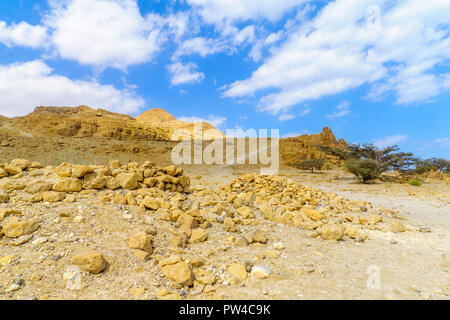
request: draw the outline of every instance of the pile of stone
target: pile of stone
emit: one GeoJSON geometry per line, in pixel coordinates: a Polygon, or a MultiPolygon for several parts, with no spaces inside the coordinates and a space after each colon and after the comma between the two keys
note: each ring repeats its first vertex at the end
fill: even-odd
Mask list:
{"type": "Polygon", "coordinates": [[[249,224],[251,219],[262,217],[268,220],[288,225],[293,225],[310,231],[310,237],[320,236],[326,240],[340,240],[347,238],[362,241],[368,236],[360,231],[363,229],[398,232],[407,230],[400,221],[405,218],[393,211],[382,208],[374,209],[371,203],[364,201],[353,201],[347,200],[332,193],[328,193],[318,189],[302,185],[286,177],[280,176],[264,176],[253,174],[248,174],[240,177],[220,189],[226,196],[226,200],[236,212],[239,218],[233,222],[241,220],[243,224],[249,224]]]}
{"type": "Polygon", "coordinates": [[[174,166],[160,167],[148,161],[141,165],[137,163],[129,163],[123,166],[118,160],[110,161],[109,166],[77,165],[63,163],[57,167],[44,167],[40,164],[23,159],[17,159],[5,164],[0,164],[0,203],[4,203],[12,198],[17,201],[38,202],[58,202],[63,201],[70,202],[74,201],[76,195],[91,195],[103,190],[111,191],[103,196],[103,200],[110,198],[117,203],[134,205],[141,204],[147,207],[155,207],[151,202],[149,197],[161,192],[184,193],[189,192],[190,181],[189,177],[183,175],[183,170],[174,166]],[[145,198],[150,205],[145,205],[145,198]],[[136,201],[136,197],[142,201],[136,201]]]}

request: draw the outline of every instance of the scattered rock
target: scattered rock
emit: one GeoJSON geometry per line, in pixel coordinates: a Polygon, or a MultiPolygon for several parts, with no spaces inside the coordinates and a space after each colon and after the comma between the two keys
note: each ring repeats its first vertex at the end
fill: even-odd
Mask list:
{"type": "Polygon", "coordinates": [[[35,221],[23,221],[21,222],[15,222],[9,223],[3,226],[2,232],[4,233],[5,237],[12,238],[17,238],[21,236],[30,234],[36,231],[39,227],[39,223],[35,221]]]}
{"type": "Polygon", "coordinates": [[[193,229],[190,238],[190,242],[193,243],[198,243],[206,241],[208,237],[208,235],[206,231],[202,229],[193,229]]]}
{"type": "Polygon", "coordinates": [[[231,263],[227,268],[228,273],[233,277],[235,277],[242,281],[246,279],[248,275],[246,270],[245,266],[239,263],[231,263]]]}
{"type": "Polygon", "coordinates": [[[344,228],[342,225],[334,224],[326,224],[322,225],[319,233],[323,240],[333,240],[337,241],[342,239],[344,235],[344,228]]]}
{"type": "Polygon", "coordinates": [[[267,242],[267,237],[265,232],[261,230],[257,229],[252,235],[252,238],[254,242],[265,243],[267,242]]]}
{"type": "Polygon", "coordinates": [[[87,251],[75,256],[72,260],[72,264],[79,266],[82,270],[90,273],[96,275],[104,271],[107,266],[107,263],[102,254],[96,251],[87,251]]]}
{"type": "Polygon", "coordinates": [[[254,265],[251,270],[251,274],[252,278],[261,279],[265,279],[269,277],[271,273],[270,269],[268,267],[259,265],[254,265]]]}
{"type": "Polygon", "coordinates": [[[394,220],[391,225],[390,230],[395,233],[399,233],[404,232],[406,231],[406,227],[400,222],[396,220],[394,220]]]}
{"type": "Polygon", "coordinates": [[[134,235],[129,238],[128,243],[129,247],[133,249],[138,249],[146,252],[151,254],[153,252],[152,241],[152,237],[144,233],[139,233],[134,235]]]}
{"type": "Polygon", "coordinates": [[[184,262],[177,262],[179,263],[168,265],[162,267],[162,271],[165,276],[176,283],[185,286],[192,286],[195,279],[194,273],[192,271],[191,267],[188,263],[184,262]]]}

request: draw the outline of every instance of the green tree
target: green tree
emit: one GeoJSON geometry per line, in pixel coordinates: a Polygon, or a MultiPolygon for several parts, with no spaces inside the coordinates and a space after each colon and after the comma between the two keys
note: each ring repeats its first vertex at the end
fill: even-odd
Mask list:
{"type": "Polygon", "coordinates": [[[322,170],[324,163],[324,159],[305,159],[297,161],[294,165],[298,168],[304,170],[311,170],[312,173],[314,173],[314,169],[321,170],[322,170]]]}
{"type": "Polygon", "coordinates": [[[359,181],[363,183],[367,183],[380,177],[383,172],[385,171],[385,167],[382,166],[379,161],[371,159],[352,159],[354,160],[349,160],[345,162],[345,166],[348,171],[357,177],[359,181]]]}

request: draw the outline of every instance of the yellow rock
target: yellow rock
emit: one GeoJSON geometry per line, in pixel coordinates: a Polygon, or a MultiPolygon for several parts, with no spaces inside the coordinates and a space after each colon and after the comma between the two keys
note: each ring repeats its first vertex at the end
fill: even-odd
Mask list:
{"type": "Polygon", "coordinates": [[[382,221],[382,217],[379,215],[375,214],[371,214],[368,219],[368,223],[372,225],[374,225],[382,221]]]}
{"type": "Polygon", "coordinates": [[[254,242],[265,243],[267,242],[267,237],[265,232],[261,230],[257,229],[252,235],[252,239],[254,242]]]}
{"type": "Polygon", "coordinates": [[[159,263],[160,266],[163,267],[167,265],[172,265],[182,261],[181,257],[177,255],[174,255],[170,257],[162,260],[159,263]]]}
{"type": "Polygon", "coordinates": [[[125,196],[119,193],[115,193],[114,197],[112,201],[114,204],[125,205],[127,204],[127,201],[125,196]]]}
{"type": "Polygon", "coordinates": [[[14,257],[13,255],[8,255],[10,256],[5,256],[1,258],[0,259],[0,265],[3,266],[7,266],[13,261],[14,257]]]}
{"type": "Polygon", "coordinates": [[[139,233],[134,235],[129,238],[128,243],[129,247],[133,249],[137,249],[142,250],[151,254],[153,252],[152,243],[152,237],[144,233],[139,233]]]}
{"type": "Polygon", "coordinates": [[[144,262],[149,260],[150,258],[150,253],[147,252],[142,250],[136,249],[132,249],[133,254],[139,259],[144,262]]]}
{"type": "Polygon", "coordinates": [[[4,169],[9,175],[14,176],[12,175],[17,175],[21,173],[22,173],[22,169],[19,167],[17,167],[9,165],[4,168],[4,169]]]}
{"type": "Polygon", "coordinates": [[[335,240],[337,241],[342,239],[344,235],[344,228],[342,225],[334,224],[326,224],[322,225],[319,232],[321,237],[325,240],[335,240]]]}
{"type": "Polygon", "coordinates": [[[76,165],[71,168],[71,173],[72,177],[77,178],[83,178],[86,174],[91,173],[94,171],[94,168],[90,166],[86,165],[76,165]]]}
{"type": "Polygon", "coordinates": [[[184,248],[186,245],[187,238],[183,235],[173,235],[175,236],[171,236],[171,237],[169,240],[170,245],[174,247],[184,248]]]}
{"type": "Polygon", "coordinates": [[[65,162],[61,164],[61,165],[54,169],[54,170],[59,176],[63,178],[67,178],[71,176],[72,172],[71,171],[71,165],[65,162]]]}
{"type": "Polygon", "coordinates": [[[157,296],[159,297],[163,297],[169,295],[171,293],[167,288],[163,288],[161,289],[157,292],[157,296]]]}
{"type": "Polygon", "coordinates": [[[359,231],[356,227],[352,225],[349,225],[345,227],[345,234],[351,238],[354,239],[360,238],[361,236],[360,232],[359,231]]]}
{"type": "Polygon", "coordinates": [[[29,160],[23,159],[15,159],[10,162],[11,167],[12,166],[17,167],[23,170],[27,169],[30,165],[31,164],[29,160]]]}
{"type": "Polygon", "coordinates": [[[203,242],[208,239],[208,235],[206,231],[202,229],[194,229],[191,234],[190,241],[192,243],[198,243],[203,242]]]}
{"type": "Polygon", "coordinates": [[[304,209],[302,210],[311,220],[315,221],[319,221],[325,217],[323,214],[316,210],[312,209],[304,209]]]}
{"type": "Polygon", "coordinates": [[[25,191],[32,194],[35,194],[51,190],[53,186],[53,184],[48,182],[39,181],[39,182],[32,183],[28,185],[27,186],[24,190],[25,191]]]}
{"type": "MultiPolygon", "coordinates": [[[[80,192],[82,189],[82,181],[76,178],[66,178],[64,179],[59,181],[53,186],[53,190],[59,192],[68,192],[66,193],[80,192]]],[[[42,191],[46,191],[48,190],[44,190],[42,191]]]]}
{"type": "Polygon", "coordinates": [[[254,213],[252,209],[250,207],[246,206],[243,206],[239,208],[238,207],[237,211],[240,216],[245,219],[249,219],[254,218],[254,213]]]}
{"type": "Polygon", "coordinates": [[[120,183],[118,179],[114,177],[107,176],[106,178],[105,176],[105,187],[110,190],[114,190],[120,188],[120,183]]]}
{"type": "Polygon", "coordinates": [[[59,202],[64,200],[66,196],[66,193],[53,191],[47,191],[42,193],[43,201],[46,202],[59,202]]]}
{"type": "Polygon", "coordinates": [[[145,207],[151,210],[156,210],[160,207],[157,201],[153,198],[149,196],[147,196],[143,199],[142,203],[145,207]]]}
{"type": "Polygon", "coordinates": [[[145,288],[141,288],[143,287],[139,288],[133,288],[129,289],[130,294],[131,294],[136,297],[138,297],[142,296],[145,292],[145,288]]]}
{"type": "Polygon", "coordinates": [[[2,231],[6,237],[12,238],[16,238],[21,236],[30,234],[37,230],[39,226],[38,222],[34,221],[23,221],[21,222],[15,222],[9,223],[4,226],[3,227],[2,231]]]}
{"type": "Polygon", "coordinates": [[[195,279],[195,277],[189,264],[185,262],[178,262],[178,263],[162,267],[162,271],[165,276],[176,283],[182,285],[192,286],[195,279]]]}
{"type": "Polygon", "coordinates": [[[83,179],[83,189],[102,189],[105,187],[106,183],[106,178],[100,173],[93,172],[93,173],[86,174],[83,179]]]}
{"type": "Polygon", "coordinates": [[[170,293],[164,296],[159,298],[161,300],[183,300],[183,298],[176,292],[174,293],[170,293]]]}
{"type": "Polygon", "coordinates": [[[100,273],[105,270],[107,264],[102,254],[96,251],[87,251],[75,256],[72,260],[72,264],[79,266],[82,270],[90,273],[96,275],[100,273]]]}
{"type": "Polygon", "coordinates": [[[391,225],[390,230],[395,233],[399,233],[404,232],[406,231],[406,227],[400,222],[396,220],[394,220],[391,225]]]}
{"type": "Polygon", "coordinates": [[[245,266],[239,263],[231,263],[227,268],[228,274],[229,272],[232,277],[236,277],[241,281],[245,280],[248,276],[245,266]]]}
{"type": "Polygon", "coordinates": [[[177,222],[177,224],[181,226],[184,226],[190,228],[194,228],[196,227],[198,223],[196,219],[192,216],[186,213],[183,214],[178,217],[177,222]]]}
{"type": "Polygon", "coordinates": [[[136,174],[134,173],[119,173],[116,178],[117,178],[119,182],[121,187],[124,189],[133,190],[137,188],[138,184],[138,178],[136,174]]]}
{"type": "Polygon", "coordinates": [[[12,215],[22,215],[20,210],[15,209],[11,208],[0,208],[0,221],[1,221],[5,218],[12,215]]]}

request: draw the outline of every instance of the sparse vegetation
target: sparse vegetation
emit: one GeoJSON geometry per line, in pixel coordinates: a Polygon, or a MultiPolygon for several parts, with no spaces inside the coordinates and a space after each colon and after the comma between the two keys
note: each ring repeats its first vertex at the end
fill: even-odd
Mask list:
{"type": "Polygon", "coordinates": [[[421,179],[415,178],[416,179],[412,179],[408,181],[408,185],[409,184],[413,186],[420,186],[424,183],[423,182],[421,179]]]}
{"type": "Polygon", "coordinates": [[[416,166],[415,171],[418,174],[422,174],[433,171],[433,170],[437,170],[441,172],[449,174],[450,172],[450,160],[447,160],[443,158],[431,158],[429,159],[424,159],[426,160],[418,159],[416,160],[415,165],[416,166]]]}
{"type": "Polygon", "coordinates": [[[385,169],[378,161],[371,159],[356,159],[350,160],[345,162],[345,167],[348,171],[356,176],[360,182],[365,183],[378,179],[385,170],[385,169]]]}
{"type": "Polygon", "coordinates": [[[314,173],[314,169],[318,170],[318,171],[322,170],[324,163],[324,159],[302,159],[300,160],[294,164],[296,167],[302,170],[311,170],[311,173],[314,173]]]}
{"type": "Polygon", "coordinates": [[[379,148],[372,144],[349,144],[347,150],[325,146],[318,147],[318,149],[330,155],[336,156],[345,162],[346,169],[357,177],[361,182],[365,183],[380,178],[381,174],[387,171],[394,170],[398,171],[403,174],[407,174],[413,170],[417,160],[411,153],[400,152],[398,146],[395,145],[384,148],[379,148]]]}

